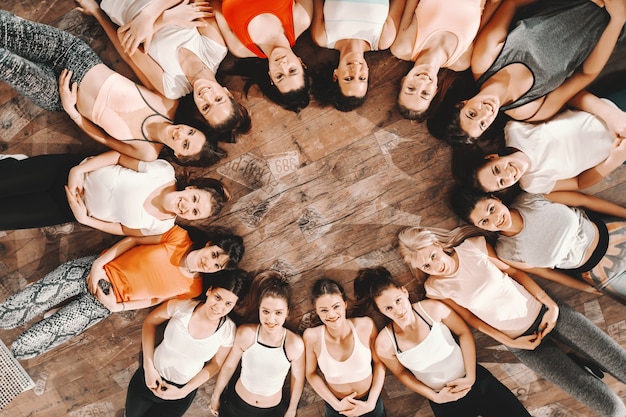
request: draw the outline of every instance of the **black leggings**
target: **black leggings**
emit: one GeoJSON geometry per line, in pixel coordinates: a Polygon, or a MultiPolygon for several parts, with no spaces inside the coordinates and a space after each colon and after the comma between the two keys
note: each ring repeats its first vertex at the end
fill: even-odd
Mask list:
{"type": "Polygon", "coordinates": [[[165,400],[158,397],[146,386],[143,367],[140,366],[132,378],[129,384],[125,406],[125,417],[181,417],[190,407],[197,393],[197,389],[194,390],[184,398],[176,400],[165,400]]]}
{"type": "Polygon", "coordinates": [[[0,230],[11,230],[47,226],[76,221],[67,201],[64,187],[67,183],[69,170],[84,159],[83,155],[63,154],[52,154],[32,157],[20,161],[10,158],[0,160],[0,195],[2,199],[0,206],[0,230]]]}
{"type": "Polygon", "coordinates": [[[532,417],[514,394],[498,380],[485,368],[477,364],[476,381],[467,395],[456,401],[452,402],[439,404],[429,401],[432,409],[436,417],[475,417],[479,416],[486,417],[532,417]]]}
{"type": "Polygon", "coordinates": [[[58,79],[62,70],[66,68],[73,71],[72,80],[79,83],[89,70],[102,62],[95,52],[85,43],[78,38],[57,28],[23,19],[6,11],[0,10],[0,79],[7,83],[19,93],[45,109],[55,111],[63,111],[59,93],[58,79]]]}

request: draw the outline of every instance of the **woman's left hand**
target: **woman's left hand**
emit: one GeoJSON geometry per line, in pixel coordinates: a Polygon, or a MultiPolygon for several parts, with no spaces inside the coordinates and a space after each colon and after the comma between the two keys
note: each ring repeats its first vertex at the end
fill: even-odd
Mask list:
{"type": "Polygon", "coordinates": [[[89,215],[85,204],[80,193],[73,191],[66,185],[65,188],[67,198],[69,206],[76,220],[82,224],[86,224],[90,216],[89,215]]]}
{"type": "Polygon", "coordinates": [[[349,417],[357,417],[366,414],[370,412],[374,409],[375,405],[371,406],[365,401],[359,400],[349,397],[347,397],[348,402],[352,404],[353,408],[345,411],[341,411],[341,415],[342,414],[349,417]]]}
{"type": "Polygon", "coordinates": [[[59,77],[59,94],[63,108],[73,121],[77,121],[82,115],[76,110],[78,84],[75,81],[70,88],[70,83],[73,72],[63,68],[59,77]]]}
{"type": "Polygon", "coordinates": [[[555,302],[553,306],[548,306],[548,310],[545,313],[543,317],[539,326],[538,336],[542,339],[549,334],[556,325],[559,313],[559,309],[555,302]]]}
{"type": "Polygon", "coordinates": [[[463,378],[458,378],[447,383],[446,386],[451,388],[451,392],[454,393],[469,392],[475,381],[476,380],[471,378],[465,377],[461,377],[463,378]]]}
{"type": "Polygon", "coordinates": [[[119,303],[117,301],[114,291],[110,288],[107,295],[98,284],[96,289],[95,296],[104,306],[112,312],[118,312],[123,310],[123,306],[119,303]]]}
{"type": "Polygon", "coordinates": [[[152,390],[155,395],[160,398],[166,400],[174,400],[181,399],[187,396],[188,394],[184,388],[179,388],[175,386],[171,385],[164,381],[162,381],[160,385],[154,390],[152,390]]]}

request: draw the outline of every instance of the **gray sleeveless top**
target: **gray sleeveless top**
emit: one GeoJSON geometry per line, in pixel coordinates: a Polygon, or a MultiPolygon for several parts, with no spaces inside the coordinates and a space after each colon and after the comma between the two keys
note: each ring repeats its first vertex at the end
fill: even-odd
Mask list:
{"type": "Polygon", "coordinates": [[[491,66],[477,81],[480,86],[493,75],[506,66],[516,63],[522,63],[531,71],[534,81],[529,91],[517,100],[501,107],[503,111],[519,107],[546,95],[561,85],[582,64],[596,44],[608,23],[609,16],[605,9],[597,6],[590,0],[546,0],[537,3],[524,10],[531,13],[530,17],[523,17],[514,24],[499,55],[491,66]]]}

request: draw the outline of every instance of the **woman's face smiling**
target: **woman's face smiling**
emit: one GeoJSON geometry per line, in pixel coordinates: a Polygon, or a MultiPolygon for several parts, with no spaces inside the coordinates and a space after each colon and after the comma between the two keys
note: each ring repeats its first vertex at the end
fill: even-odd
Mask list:
{"type": "Polygon", "coordinates": [[[463,131],[471,137],[477,138],[481,136],[484,131],[490,126],[498,115],[499,107],[499,102],[497,98],[491,96],[478,94],[462,103],[463,104],[460,110],[460,126],[463,131]]]}
{"type": "Polygon", "coordinates": [[[345,57],[341,57],[338,66],[333,72],[333,78],[338,84],[343,95],[349,97],[362,97],[366,95],[368,86],[369,70],[367,63],[363,57],[348,53],[345,57]]]}
{"type": "Polygon", "coordinates": [[[315,304],[315,309],[322,322],[327,326],[331,328],[335,328],[340,327],[344,323],[346,316],[346,311],[347,305],[341,294],[324,294],[316,299],[315,304]]]}
{"type": "Polygon", "coordinates": [[[229,257],[221,247],[207,242],[207,245],[200,249],[192,251],[188,254],[185,263],[189,270],[196,272],[214,273],[223,269],[226,267],[229,261],[229,257]]]}
{"type": "Polygon", "coordinates": [[[393,321],[401,327],[405,327],[414,321],[414,317],[411,304],[408,296],[408,292],[404,287],[398,288],[394,286],[391,286],[386,289],[377,297],[374,300],[379,311],[384,315],[393,321]]]}
{"type": "Polygon", "coordinates": [[[221,288],[215,288],[211,287],[206,291],[207,298],[205,305],[208,309],[209,314],[214,317],[210,318],[218,319],[225,316],[230,313],[235,306],[238,300],[238,296],[228,290],[221,288]]]}
{"type": "Polygon", "coordinates": [[[524,160],[517,157],[523,153],[519,151],[509,155],[501,156],[495,154],[487,155],[488,162],[476,171],[478,181],[483,189],[488,192],[498,191],[509,187],[517,183],[526,172],[529,166],[524,160]]]}
{"type": "Polygon", "coordinates": [[[428,109],[437,91],[437,72],[433,72],[430,66],[415,66],[403,77],[400,92],[398,98],[399,104],[415,112],[423,112],[428,109]]]}
{"type": "Polygon", "coordinates": [[[271,296],[266,296],[261,301],[259,307],[259,319],[261,324],[266,331],[271,332],[277,329],[282,329],[288,315],[288,306],[287,301],[282,298],[271,296]]]}
{"type": "Polygon", "coordinates": [[[416,268],[430,275],[437,276],[451,276],[455,274],[458,268],[458,263],[455,258],[454,258],[444,251],[441,245],[437,244],[432,244],[418,250],[415,258],[412,263],[412,267],[416,268]]]}
{"type": "Polygon", "coordinates": [[[278,90],[283,94],[302,88],[305,84],[304,79],[304,69],[301,61],[293,52],[290,48],[277,47],[272,50],[268,58],[269,72],[270,78],[278,90]]]}
{"type": "Polygon", "coordinates": [[[182,124],[173,124],[168,127],[167,135],[162,143],[172,149],[176,157],[191,156],[196,155],[200,153],[206,141],[206,136],[201,132],[190,126],[182,124]]]}
{"type": "Polygon", "coordinates": [[[204,79],[199,79],[194,83],[193,90],[194,88],[193,96],[196,106],[204,118],[211,127],[215,127],[220,125],[230,117],[234,111],[231,99],[232,95],[227,88],[215,81],[204,79]]]}
{"type": "Polygon", "coordinates": [[[469,217],[472,223],[476,226],[482,229],[495,232],[500,231],[504,231],[510,229],[513,225],[510,211],[507,206],[502,203],[499,199],[493,198],[486,198],[477,202],[469,217]]]}

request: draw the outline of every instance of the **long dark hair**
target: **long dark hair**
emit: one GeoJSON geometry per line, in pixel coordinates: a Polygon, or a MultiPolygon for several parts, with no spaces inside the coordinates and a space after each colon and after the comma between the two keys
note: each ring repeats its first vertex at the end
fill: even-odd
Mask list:
{"type": "MultiPolygon", "coordinates": [[[[411,120],[415,120],[419,122],[423,122],[433,116],[437,111],[455,82],[459,77],[457,72],[445,68],[441,68],[438,73],[438,86],[435,94],[429,105],[429,107],[422,111],[418,111],[412,110],[400,104],[399,100],[400,90],[397,97],[396,104],[399,113],[405,118],[411,120]]],[[[402,80],[400,83],[400,88],[402,88],[402,80]]]]}
{"type": "Polygon", "coordinates": [[[458,185],[453,189],[450,195],[450,202],[453,210],[457,216],[467,223],[472,224],[470,217],[473,210],[480,201],[492,198],[497,198],[494,194],[488,193],[475,188],[462,185],[458,185]]]}
{"type": "Polygon", "coordinates": [[[246,78],[244,89],[246,97],[250,88],[256,84],[267,98],[286,109],[297,113],[308,105],[310,101],[309,93],[310,87],[310,82],[306,70],[306,66],[302,64],[304,84],[300,89],[294,90],[287,93],[281,93],[273,83],[269,75],[269,65],[267,59],[253,58],[241,58],[236,60],[232,67],[224,71],[229,74],[242,76],[246,78]]]}
{"type": "Polygon", "coordinates": [[[176,182],[176,190],[181,191],[189,186],[201,189],[211,194],[211,205],[212,211],[210,215],[213,216],[219,214],[226,202],[230,200],[231,196],[228,190],[221,181],[211,178],[206,177],[194,178],[191,177],[188,172],[184,172],[176,182]]]}
{"type": "Polygon", "coordinates": [[[380,296],[388,287],[403,288],[402,284],[395,280],[387,269],[381,266],[375,266],[377,267],[363,268],[358,271],[354,283],[354,292],[356,299],[357,309],[364,315],[369,308],[373,308],[380,312],[377,307],[375,302],[375,298],[380,296]]]}
{"type": "Polygon", "coordinates": [[[259,307],[262,300],[267,297],[283,299],[290,308],[292,290],[289,282],[279,271],[267,270],[257,274],[252,281],[251,287],[243,306],[243,312],[244,322],[255,323],[259,323],[259,307]]]}
{"type": "Polygon", "coordinates": [[[250,285],[250,277],[249,273],[241,269],[232,269],[228,270],[223,270],[213,273],[200,273],[202,281],[203,287],[202,293],[193,299],[199,300],[204,303],[207,299],[207,291],[211,288],[221,288],[231,292],[238,297],[237,305],[242,301],[248,292],[250,285]]]}
{"type": "Polygon", "coordinates": [[[232,234],[228,229],[221,227],[214,227],[204,230],[194,227],[187,226],[186,229],[193,243],[191,249],[192,251],[200,249],[206,246],[209,242],[219,247],[228,255],[229,259],[226,265],[225,269],[235,269],[242,257],[245,249],[242,237],[232,234]]]}
{"type": "Polygon", "coordinates": [[[337,63],[329,62],[320,65],[313,70],[311,77],[313,81],[311,90],[312,94],[316,101],[322,105],[332,105],[337,109],[343,112],[349,112],[363,105],[367,97],[367,93],[361,97],[353,96],[345,96],[342,92],[338,82],[333,80],[333,72],[337,67],[337,63]]]}
{"type": "Polygon", "coordinates": [[[200,152],[196,155],[182,156],[176,156],[172,150],[168,147],[164,147],[169,157],[178,164],[184,166],[199,166],[204,167],[212,165],[216,163],[227,155],[225,151],[218,147],[217,142],[219,135],[210,127],[197,108],[193,99],[192,93],[180,99],[174,118],[174,123],[187,125],[192,127],[205,135],[206,140],[200,152]]]}

